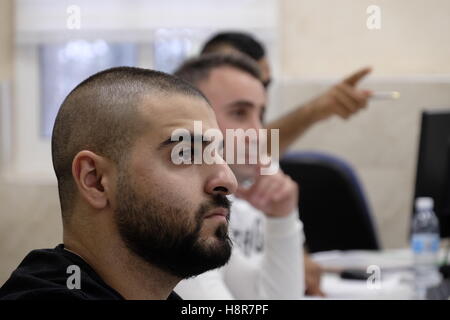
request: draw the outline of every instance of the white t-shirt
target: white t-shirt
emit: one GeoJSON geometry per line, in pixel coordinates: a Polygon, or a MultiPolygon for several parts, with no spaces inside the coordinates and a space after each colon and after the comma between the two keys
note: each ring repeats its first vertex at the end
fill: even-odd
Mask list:
{"type": "Polygon", "coordinates": [[[264,214],[242,199],[233,198],[230,217],[230,235],[234,244],[232,254],[229,261],[224,267],[212,270],[190,279],[181,281],[174,290],[184,299],[299,299],[303,297],[304,282],[303,245],[304,240],[302,224],[298,217],[298,210],[294,210],[289,216],[278,218],[267,218],[264,214]]]}

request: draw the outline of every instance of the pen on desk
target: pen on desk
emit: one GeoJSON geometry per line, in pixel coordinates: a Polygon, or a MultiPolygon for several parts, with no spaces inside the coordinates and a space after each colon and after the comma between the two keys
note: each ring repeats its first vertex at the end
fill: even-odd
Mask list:
{"type": "Polygon", "coordinates": [[[374,100],[396,100],[400,98],[400,93],[397,91],[384,91],[386,92],[381,91],[379,92],[374,92],[369,98],[369,99],[374,100]]]}

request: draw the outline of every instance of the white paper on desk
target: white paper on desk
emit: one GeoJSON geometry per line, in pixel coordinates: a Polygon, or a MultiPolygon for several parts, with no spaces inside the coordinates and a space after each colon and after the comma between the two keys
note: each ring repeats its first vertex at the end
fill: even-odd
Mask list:
{"type": "Polygon", "coordinates": [[[408,275],[402,272],[388,274],[382,277],[380,288],[372,288],[368,287],[366,281],[356,280],[347,280],[341,279],[337,274],[325,274],[322,279],[321,283],[321,287],[326,296],[327,299],[343,299],[345,300],[350,299],[354,300],[361,299],[366,300],[378,299],[389,300],[393,299],[408,300],[413,298],[413,293],[412,286],[405,281],[408,275]]]}
{"type": "Polygon", "coordinates": [[[410,249],[388,249],[390,250],[376,251],[357,250],[345,251],[337,251],[339,250],[320,252],[311,254],[312,259],[325,268],[340,269],[353,269],[357,268],[364,269],[371,265],[376,265],[385,270],[406,269],[411,268],[413,264],[413,257],[410,249]]]}

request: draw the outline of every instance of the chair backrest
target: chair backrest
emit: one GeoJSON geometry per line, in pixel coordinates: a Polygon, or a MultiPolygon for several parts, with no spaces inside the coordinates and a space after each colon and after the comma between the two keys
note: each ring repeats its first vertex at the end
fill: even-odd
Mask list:
{"type": "Polygon", "coordinates": [[[330,250],[354,250],[358,249],[375,250],[380,249],[377,235],[370,210],[364,194],[363,188],[351,166],[341,159],[321,152],[290,152],[279,162],[283,171],[299,184],[300,188],[299,206],[300,218],[303,222],[307,246],[310,252],[314,252],[330,250]]]}

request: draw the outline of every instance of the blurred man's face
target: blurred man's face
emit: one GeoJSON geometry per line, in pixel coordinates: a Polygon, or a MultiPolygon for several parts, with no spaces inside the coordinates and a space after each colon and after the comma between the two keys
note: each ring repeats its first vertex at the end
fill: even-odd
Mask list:
{"type": "Polygon", "coordinates": [[[228,237],[228,218],[230,205],[225,194],[234,192],[236,185],[235,177],[226,164],[188,164],[175,165],[171,158],[171,152],[175,142],[171,142],[171,134],[175,129],[184,128],[193,132],[194,121],[201,121],[204,132],[210,128],[217,128],[214,112],[203,99],[181,95],[145,98],[141,110],[142,118],[147,120],[146,130],[134,143],[128,160],[117,169],[116,202],[112,206],[115,210],[115,219],[118,230],[125,244],[131,252],[148,262],[161,268],[180,278],[186,278],[223,265],[228,261],[231,253],[231,243],[228,237]]]}
{"type": "MultiPolygon", "coordinates": [[[[262,121],[264,115],[266,102],[266,93],[263,86],[259,80],[244,72],[235,68],[224,66],[212,70],[208,78],[198,84],[198,88],[203,92],[210,102],[216,115],[217,121],[222,132],[226,136],[225,129],[251,129],[258,130],[263,128],[262,121]]],[[[230,165],[239,181],[242,181],[253,177],[257,171],[257,166],[246,163],[242,165],[235,164],[230,165]]]]}

